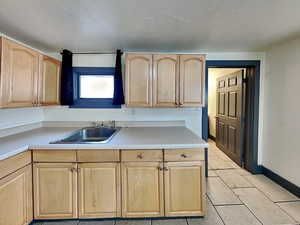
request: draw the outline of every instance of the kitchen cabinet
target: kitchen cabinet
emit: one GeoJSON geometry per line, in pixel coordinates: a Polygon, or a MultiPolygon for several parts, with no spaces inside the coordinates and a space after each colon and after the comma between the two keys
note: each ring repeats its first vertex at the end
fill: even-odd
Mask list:
{"type": "Polygon", "coordinates": [[[57,60],[50,57],[44,55],[40,57],[40,62],[39,91],[39,95],[38,104],[41,105],[59,105],[60,103],[60,75],[61,65],[60,61],[57,60]]]}
{"type": "Polygon", "coordinates": [[[77,167],[76,163],[35,163],[33,167],[33,171],[34,195],[34,219],[58,219],[77,218],[77,167]]]}
{"type": "Polygon", "coordinates": [[[23,46],[5,38],[1,38],[1,56],[0,91],[0,108],[30,107],[37,105],[37,92],[39,65],[39,60],[40,54],[33,50],[23,46]]]}
{"type": "Polygon", "coordinates": [[[130,107],[152,107],[152,54],[126,54],[126,74],[125,79],[126,87],[125,89],[126,93],[125,95],[126,99],[126,105],[130,107]]]}
{"type": "Polygon", "coordinates": [[[122,217],[160,217],[164,216],[164,210],[163,187],[163,162],[123,162],[122,165],[122,217]]]}
{"type": "Polygon", "coordinates": [[[0,223],[4,225],[25,225],[30,224],[33,218],[32,199],[32,178],[31,165],[27,165],[29,166],[24,167],[0,180],[0,198],[1,202],[0,207],[0,223]]]}
{"type": "Polygon", "coordinates": [[[203,92],[204,88],[205,60],[205,56],[201,55],[180,55],[180,98],[179,105],[185,107],[198,107],[204,105],[204,96],[203,92]]]}
{"type": "Polygon", "coordinates": [[[200,55],[158,54],[137,54],[127,53],[126,58],[126,94],[126,106],[131,107],[199,107],[204,106],[204,90],[205,68],[205,55],[200,55]]]}
{"type": "Polygon", "coordinates": [[[6,38],[0,37],[0,46],[1,54],[0,58],[1,62],[0,71],[0,108],[8,108],[31,107],[43,105],[59,105],[60,80],[60,72],[61,66],[59,61],[47,56],[45,56],[36,51],[6,38]]]}
{"type": "Polygon", "coordinates": [[[120,208],[120,163],[81,163],[78,165],[79,173],[79,186],[79,218],[97,218],[120,217],[120,208]]]}
{"type": "Polygon", "coordinates": [[[153,55],[153,107],[175,107],[178,105],[179,101],[178,97],[179,93],[179,55],[160,54],[162,55],[153,55]]]}
{"type": "Polygon", "coordinates": [[[203,160],[198,162],[166,162],[164,169],[164,178],[165,186],[164,184],[165,202],[165,216],[169,217],[180,216],[203,216],[205,212],[205,196],[204,165],[203,160]]]}

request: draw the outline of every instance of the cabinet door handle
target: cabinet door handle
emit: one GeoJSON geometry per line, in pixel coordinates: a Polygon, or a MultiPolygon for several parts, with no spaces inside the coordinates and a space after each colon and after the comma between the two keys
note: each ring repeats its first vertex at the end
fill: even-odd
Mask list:
{"type": "Polygon", "coordinates": [[[72,172],[75,172],[76,170],[76,168],[70,168],[71,173],[72,172]]]}
{"type": "Polygon", "coordinates": [[[184,154],[181,154],[182,159],[183,158],[187,158],[188,157],[184,154]]]}
{"type": "Polygon", "coordinates": [[[143,158],[142,154],[138,154],[137,157],[137,158],[142,159],[143,158]]]}

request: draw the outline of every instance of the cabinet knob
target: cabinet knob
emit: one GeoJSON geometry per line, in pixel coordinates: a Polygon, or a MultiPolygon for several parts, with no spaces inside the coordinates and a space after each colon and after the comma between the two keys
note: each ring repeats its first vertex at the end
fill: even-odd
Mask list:
{"type": "Polygon", "coordinates": [[[169,169],[166,167],[163,168],[164,171],[168,171],[169,169]]]}
{"type": "Polygon", "coordinates": [[[158,166],[157,168],[159,171],[163,171],[163,168],[158,166]]]}
{"type": "Polygon", "coordinates": [[[187,158],[188,157],[184,154],[181,154],[182,159],[183,158],[187,158]]]}
{"type": "Polygon", "coordinates": [[[71,173],[72,172],[75,172],[76,170],[76,168],[70,168],[71,173]]]}
{"type": "Polygon", "coordinates": [[[142,154],[138,154],[137,157],[137,158],[142,159],[143,158],[142,154]]]}

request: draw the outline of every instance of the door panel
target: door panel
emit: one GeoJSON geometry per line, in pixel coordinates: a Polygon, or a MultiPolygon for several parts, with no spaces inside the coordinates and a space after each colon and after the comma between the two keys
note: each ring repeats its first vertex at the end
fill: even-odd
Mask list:
{"type": "Polygon", "coordinates": [[[205,180],[201,180],[205,177],[204,174],[204,166],[203,161],[199,162],[171,162],[165,163],[166,170],[164,175],[165,177],[165,208],[166,216],[203,216],[205,212],[205,180]]]}
{"type": "Polygon", "coordinates": [[[225,76],[219,77],[216,82],[217,82],[217,106],[216,129],[216,142],[217,146],[233,160],[238,164],[241,165],[241,144],[242,112],[243,90],[242,84],[244,71],[242,68],[241,70],[225,76]]]}
{"type": "Polygon", "coordinates": [[[177,92],[178,94],[179,76],[179,55],[170,55],[164,54],[162,55],[154,55],[153,58],[153,102],[154,106],[161,107],[176,107],[178,103],[177,92]]]}
{"type": "Polygon", "coordinates": [[[44,105],[59,105],[60,99],[59,101],[60,96],[59,91],[60,93],[60,73],[61,65],[60,61],[54,59],[47,56],[41,56],[41,70],[40,74],[41,74],[39,93],[39,104],[44,105]]]}
{"type": "Polygon", "coordinates": [[[33,217],[32,212],[33,212],[32,205],[32,176],[31,165],[29,165],[24,168],[0,180],[0,198],[1,202],[0,207],[0,224],[7,225],[27,225],[32,221],[33,217]]]}
{"type": "Polygon", "coordinates": [[[77,218],[77,174],[76,170],[77,168],[76,164],[70,163],[35,163],[33,171],[34,179],[34,211],[35,219],[52,219],[73,218],[77,218]]]}
{"type": "Polygon", "coordinates": [[[204,102],[204,96],[203,92],[204,88],[204,79],[205,59],[205,55],[180,55],[180,106],[203,106],[204,102]]]}
{"type": "Polygon", "coordinates": [[[120,163],[80,163],[79,166],[79,218],[97,218],[120,217],[120,163]]]}
{"type": "Polygon", "coordinates": [[[163,164],[160,162],[133,162],[129,163],[122,163],[122,217],[160,217],[164,216],[163,193],[163,173],[162,169],[163,164]]]}
{"type": "Polygon", "coordinates": [[[3,107],[8,108],[21,107],[25,107],[32,106],[37,103],[37,85],[39,65],[39,54],[33,50],[20,45],[11,41],[7,39],[3,38],[3,44],[2,49],[3,53],[2,66],[3,64],[2,73],[2,80],[3,84],[2,88],[3,107]]]}
{"type": "Polygon", "coordinates": [[[144,107],[152,107],[152,54],[127,54],[126,57],[126,103],[127,106],[144,107]]]}

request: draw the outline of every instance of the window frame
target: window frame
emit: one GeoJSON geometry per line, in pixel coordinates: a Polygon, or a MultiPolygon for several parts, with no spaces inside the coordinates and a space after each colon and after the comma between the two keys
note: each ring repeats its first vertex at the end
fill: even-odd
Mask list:
{"type": "Polygon", "coordinates": [[[121,105],[113,105],[113,98],[80,98],[80,76],[89,75],[101,76],[101,75],[105,76],[109,75],[110,76],[114,76],[115,72],[115,67],[73,67],[73,82],[74,84],[73,89],[74,87],[73,92],[74,104],[69,107],[72,108],[121,108],[121,105]]]}

